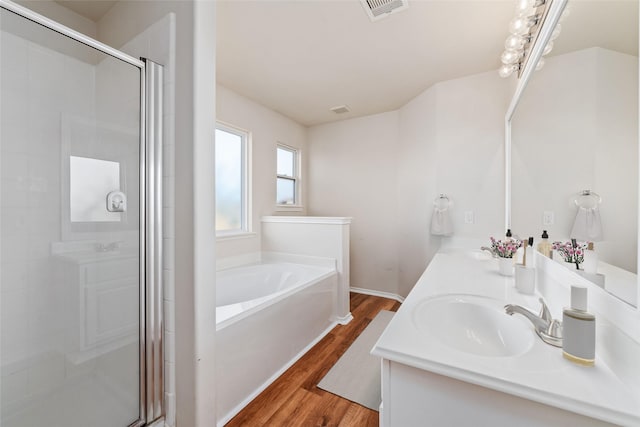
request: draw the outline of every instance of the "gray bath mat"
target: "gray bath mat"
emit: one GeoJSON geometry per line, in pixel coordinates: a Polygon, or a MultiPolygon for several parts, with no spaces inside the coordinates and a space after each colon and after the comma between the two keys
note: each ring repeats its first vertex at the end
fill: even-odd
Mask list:
{"type": "Polygon", "coordinates": [[[379,313],[358,337],[320,382],[318,387],[378,412],[381,401],[381,371],[380,358],[370,355],[371,350],[392,318],[395,313],[384,310],[379,313]]]}

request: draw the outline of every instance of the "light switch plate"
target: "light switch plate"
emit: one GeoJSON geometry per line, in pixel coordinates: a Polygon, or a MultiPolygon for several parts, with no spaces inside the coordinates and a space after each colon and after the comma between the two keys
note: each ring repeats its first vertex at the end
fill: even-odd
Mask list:
{"type": "Polygon", "coordinates": [[[464,223],[467,224],[473,224],[474,222],[474,212],[472,211],[465,211],[464,214],[464,223]]]}

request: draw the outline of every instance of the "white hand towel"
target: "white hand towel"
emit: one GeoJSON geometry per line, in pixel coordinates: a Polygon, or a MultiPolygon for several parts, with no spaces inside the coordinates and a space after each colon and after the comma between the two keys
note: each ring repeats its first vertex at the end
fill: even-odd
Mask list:
{"type": "Polygon", "coordinates": [[[453,228],[448,207],[442,208],[434,207],[434,211],[432,216],[431,225],[431,234],[436,235],[449,236],[453,234],[453,228]]]}
{"type": "Polygon", "coordinates": [[[598,241],[602,240],[602,229],[601,218],[598,206],[586,208],[582,207],[578,207],[578,209],[570,237],[583,241],[598,241]]]}

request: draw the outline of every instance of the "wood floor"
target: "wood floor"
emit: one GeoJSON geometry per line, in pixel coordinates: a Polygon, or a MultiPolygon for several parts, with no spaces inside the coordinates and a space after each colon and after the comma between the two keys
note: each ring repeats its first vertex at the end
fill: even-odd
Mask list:
{"type": "Polygon", "coordinates": [[[360,294],[350,293],[351,312],[354,318],[348,325],[338,325],[306,354],[229,422],[226,427],[250,427],[259,426],[290,427],[299,426],[303,427],[324,426],[357,427],[379,426],[378,412],[374,411],[316,387],[319,382],[358,336],[381,310],[397,311],[401,303],[393,300],[360,294]]]}

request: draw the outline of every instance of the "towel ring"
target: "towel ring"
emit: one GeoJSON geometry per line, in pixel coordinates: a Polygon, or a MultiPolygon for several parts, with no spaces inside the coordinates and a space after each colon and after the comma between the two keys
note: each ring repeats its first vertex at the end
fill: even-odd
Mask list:
{"type": "Polygon", "coordinates": [[[441,193],[434,201],[434,207],[441,210],[447,209],[450,205],[450,200],[446,194],[441,193]]]}
{"type": "Polygon", "coordinates": [[[594,192],[590,190],[583,190],[574,197],[574,203],[579,207],[587,209],[594,208],[600,204],[602,200],[601,196],[594,192]]]}

